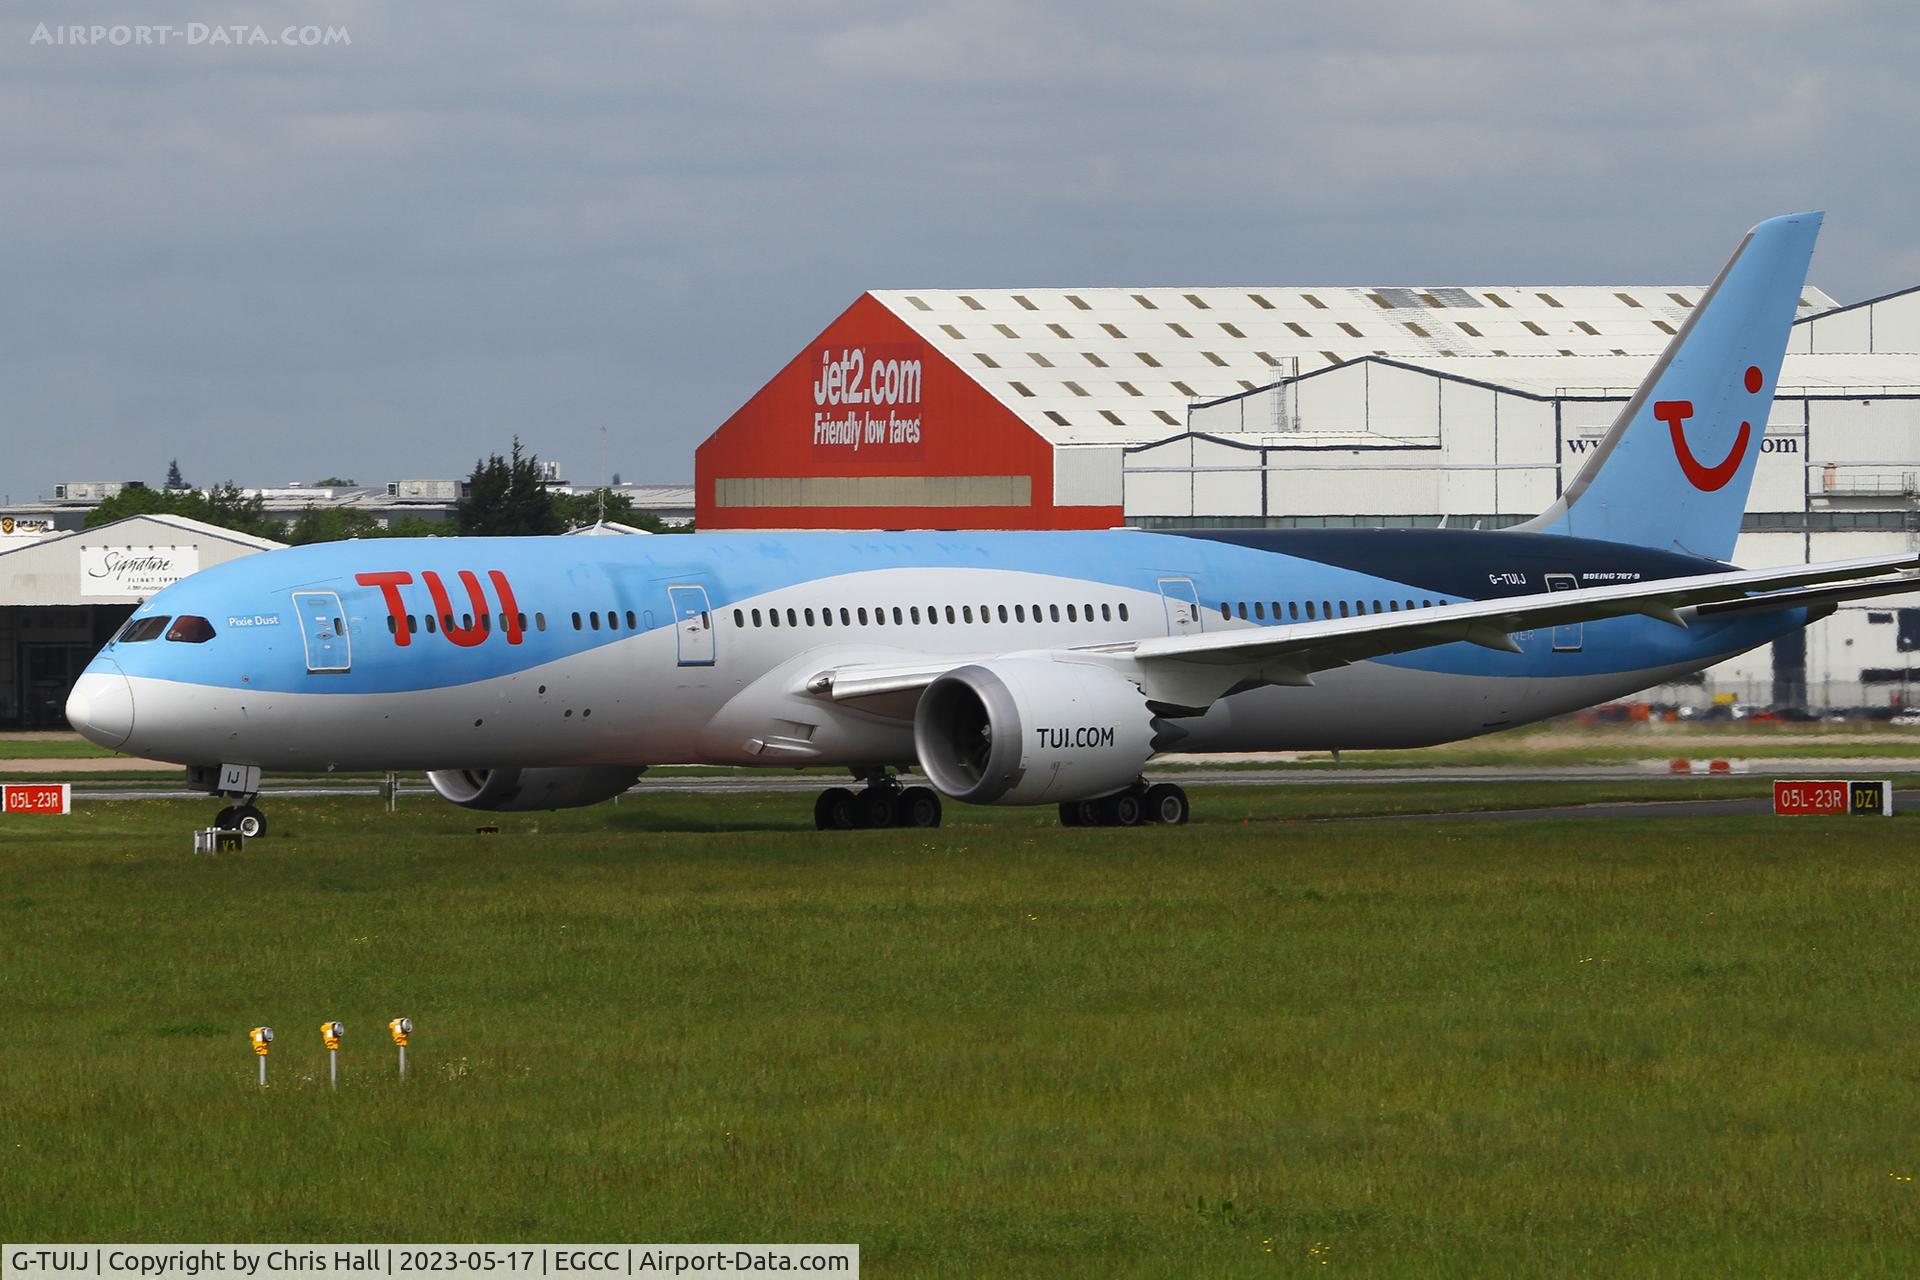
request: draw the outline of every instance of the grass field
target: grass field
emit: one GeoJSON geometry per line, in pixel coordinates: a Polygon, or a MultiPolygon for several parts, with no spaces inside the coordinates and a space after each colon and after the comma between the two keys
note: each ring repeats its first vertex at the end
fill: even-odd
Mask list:
{"type": "Polygon", "coordinates": [[[505,816],[500,835],[475,835],[477,816],[421,799],[390,818],[375,800],[275,801],[276,836],[217,860],[185,853],[206,801],[89,805],[68,819],[0,819],[0,1238],[162,1240],[857,1240],[869,1275],[1220,1275],[1911,1274],[1920,1269],[1919,821],[1718,819],[1308,823],[1297,818],[1501,801],[1736,793],[1758,781],[1656,781],[1524,788],[1338,786],[1199,791],[1191,828],[1063,832],[1041,813],[951,809],[940,832],[812,833],[804,796],[662,797],[558,815],[505,816]],[[328,1092],[318,1023],[345,1021],[344,1087],[328,1092]],[[246,1028],[276,1026],[270,1090],[255,1089],[246,1028]],[[412,1080],[397,1084],[385,1020],[413,1017],[412,1080]]]}

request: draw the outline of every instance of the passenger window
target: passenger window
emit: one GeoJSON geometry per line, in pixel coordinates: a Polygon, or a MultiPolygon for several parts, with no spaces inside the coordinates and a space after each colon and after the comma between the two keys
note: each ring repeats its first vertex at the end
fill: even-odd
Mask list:
{"type": "Polygon", "coordinates": [[[1381,601],[1377,599],[1372,601],[1372,612],[1379,613],[1383,611],[1382,608],[1381,601]]]}
{"type": "Polygon", "coordinates": [[[1223,619],[1231,619],[1232,615],[1231,605],[1227,602],[1223,601],[1220,605],[1220,612],[1223,619]]]}
{"type": "Polygon", "coordinates": [[[437,634],[436,619],[434,615],[424,615],[423,620],[425,625],[425,629],[428,634],[437,634]]]}
{"type": "Polygon", "coordinates": [[[962,605],[962,619],[964,623],[971,624],[973,621],[973,613],[970,605],[962,605]]]}
{"type": "Polygon", "coordinates": [[[1327,619],[1332,619],[1334,614],[1331,602],[1323,600],[1321,603],[1321,609],[1323,617],[1327,619]]]}
{"type": "Polygon", "coordinates": [[[1338,602],[1339,608],[1339,613],[1342,618],[1349,617],[1349,606],[1347,601],[1343,600],[1338,602]]]}
{"type": "Polygon", "coordinates": [[[1248,612],[1246,602],[1243,601],[1238,603],[1237,610],[1237,615],[1240,620],[1248,620],[1248,612]]]}
{"type": "Polygon", "coordinates": [[[1060,620],[1060,609],[1057,603],[1049,606],[1049,614],[1051,621],[1058,623],[1060,620]]]}
{"type": "Polygon", "coordinates": [[[921,612],[919,606],[912,606],[909,611],[909,615],[913,625],[920,625],[921,621],[921,612]]]}
{"type": "Polygon", "coordinates": [[[215,636],[215,630],[206,618],[184,614],[176,619],[166,635],[167,641],[198,644],[207,642],[215,636]]]}
{"type": "Polygon", "coordinates": [[[1129,621],[1128,606],[1123,602],[1118,607],[1118,612],[1120,621],[1125,622],[1129,621]]]}
{"type": "Polygon", "coordinates": [[[892,610],[893,621],[895,625],[903,625],[905,620],[903,610],[896,605],[892,610]]]}
{"type": "Polygon", "coordinates": [[[416,620],[414,615],[408,614],[406,617],[406,622],[409,632],[417,630],[416,620]]]}
{"type": "Polygon", "coordinates": [[[1078,621],[1076,607],[1073,603],[1069,603],[1066,607],[1067,621],[1072,622],[1078,621]]]}
{"type": "Polygon", "coordinates": [[[1016,604],[1013,608],[1014,617],[1016,622],[1024,623],[1026,620],[1024,605],[1016,604]]]}
{"type": "Polygon", "coordinates": [[[515,616],[517,624],[518,630],[524,633],[527,629],[527,616],[522,612],[517,612],[515,616]]]}
{"type": "Polygon", "coordinates": [[[1399,602],[1396,600],[1388,600],[1388,606],[1389,612],[1399,612],[1399,602]]]}
{"type": "Polygon", "coordinates": [[[543,612],[536,612],[535,617],[535,622],[537,630],[543,632],[547,629],[547,623],[543,612]]]}
{"type": "Polygon", "coordinates": [[[945,607],[945,619],[948,624],[954,624],[956,621],[956,612],[953,606],[949,605],[945,607]]]}
{"type": "Polygon", "coordinates": [[[1111,605],[1104,602],[1101,606],[1101,617],[1103,622],[1107,622],[1112,620],[1111,605]]]}
{"type": "Polygon", "coordinates": [[[734,623],[736,627],[744,627],[745,623],[745,616],[743,610],[736,608],[733,612],[734,623]]]}
{"type": "Polygon", "coordinates": [[[820,612],[820,616],[824,626],[831,627],[834,623],[834,615],[832,607],[825,607],[820,612]]]}
{"type": "Polygon", "coordinates": [[[796,627],[799,625],[797,612],[792,608],[787,608],[786,613],[787,623],[789,627],[796,627]]]}
{"type": "Polygon", "coordinates": [[[1300,610],[1298,602],[1291,600],[1288,604],[1288,616],[1290,621],[1297,621],[1300,617],[1300,610]]]}
{"type": "Polygon", "coordinates": [[[1308,620],[1316,620],[1316,607],[1314,602],[1308,601],[1306,604],[1306,616],[1308,620]]]}
{"type": "Polygon", "coordinates": [[[781,625],[780,611],[777,609],[769,609],[768,614],[769,623],[772,627],[777,628],[781,625]]]}
{"type": "Polygon", "coordinates": [[[591,629],[595,631],[600,630],[601,624],[600,616],[598,611],[591,611],[588,615],[591,629]]]}
{"type": "Polygon", "coordinates": [[[480,617],[480,626],[483,633],[491,634],[491,614],[482,614],[480,617]]]}
{"type": "Polygon", "coordinates": [[[390,614],[387,619],[387,628],[391,634],[397,634],[397,623],[393,615],[390,614]]]}
{"type": "Polygon", "coordinates": [[[582,628],[582,619],[579,611],[574,611],[571,615],[572,627],[577,631],[582,628]]]}
{"type": "Polygon", "coordinates": [[[815,614],[812,608],[808,607],[803,610],[803,617],[806,625],[811,628],[815,625],[815,614]]]}
{"type": "Polygon", "coordinates": [[[876,607],[873,611],[873,616],[875,625],[882,626],[886,625],[886,609],[883,607],[876,607]]]}
{"type": "Polygon", "coordinates": [[[839,611],[840,622],[843,626],[852,625],[851,620],[851,614],[849,609],[845,607],[841,607],[839,611]]]}
{"type": "Polygon", "coordinates": [[[864,626],[868,624],[868,614],[866,608],[862,607],[857,610],[857,617],[860,625],[864,626]]]}
{"type": "Polygon", "coordinates": [[[1425,599],[1423,598],[1421,602],[1421,608],[1428,608],[1432,607],[1433,603],[1430,599],[1425,599]]]}
{"type": "Polygon", "coordinates": [[[1253,612],[1255,620],[1265,620],[1264,603],[1256,601],[1253,606],[1253,612]]]}
{"type": "Polygon", "coordinates": [[[1009,612],[1007,607],[1003,604],[998,606],[998,620],[1004,624],[1009,620],[1009,612]]]}

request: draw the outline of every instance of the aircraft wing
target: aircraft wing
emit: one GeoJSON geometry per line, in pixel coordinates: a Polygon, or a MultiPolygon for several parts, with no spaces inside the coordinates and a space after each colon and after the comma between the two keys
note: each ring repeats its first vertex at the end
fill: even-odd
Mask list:
{"type": "MultiPolygon", "coordinates": [[[[1502,651],[1521,652],[1509,633],[1639,614],[1685,628],[1695,619],[1739,612],[1811,606],[1846,599],[1920,589],[1920,555],[1908,554],[1758,570],[1741,570],[1507,597],[1405,611],[1165,637],[1042,652],[1044,657],[1120,667],[1152,698],[1177,706],[1202,709],[1231,689],[1260,684],[1310,685],[1312,673],[1376,657],[1462,642],[1502,651]]],[[[946,671],[984,659],[985,655],[902,663],[860,663],[820,672],[807,682],[808,692],[840,701],[921,689],[946,671]]]]}

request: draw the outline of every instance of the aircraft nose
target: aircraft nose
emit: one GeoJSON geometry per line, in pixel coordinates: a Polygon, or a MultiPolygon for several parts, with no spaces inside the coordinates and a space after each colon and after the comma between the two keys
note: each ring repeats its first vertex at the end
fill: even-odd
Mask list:
{"type": "Polygon", "coordinates": [[[101,658],[95,660],[78,679],[66,704],[66,716],[71,726],[89,740],[103,747],[117,748],[129,738],[134,722],[133,700],[130,684],[121,669],[112,660],[101,658]]]}

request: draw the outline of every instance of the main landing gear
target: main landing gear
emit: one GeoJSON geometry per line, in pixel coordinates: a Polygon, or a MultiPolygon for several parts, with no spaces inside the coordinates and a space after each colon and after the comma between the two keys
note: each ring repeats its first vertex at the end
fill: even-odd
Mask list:
{"type": "Polygon", "coordinates": [[[1143,781],[1123,791],[1101,798],[1059,804],[1059,814],[1062,825],[1068,827],[1135,826],[1147,824],[1184,825],[1189,821],[1190,805],[1185,789],[1170,783],[1148,785],[1143,781]]]}
{"type": "Polygon", "coordinates": [[[867,785],[859,792],[843,787],[829,788],[818,797],[815,807],[815,826],[821,830],[838,830],[896,828],[937,828],[941,823],[942,807],[938,793],[928,787],[919,785],[902,787],[897,777],[880,770],[856,772],[856,778],[864,777],[867,785]]]}

